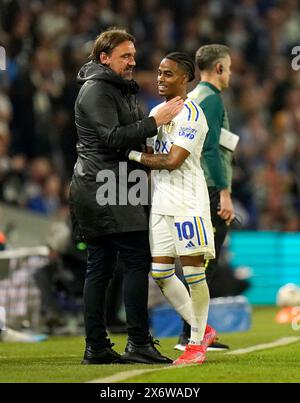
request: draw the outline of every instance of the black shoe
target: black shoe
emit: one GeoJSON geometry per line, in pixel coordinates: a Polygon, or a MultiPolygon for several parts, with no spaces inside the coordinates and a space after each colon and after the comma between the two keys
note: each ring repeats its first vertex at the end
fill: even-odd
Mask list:
{"type": "Polygon", "coordinates": [[[220,343],[216,341],[212,343],[207,349],[207,351],[219,351],[228,350],[230,347],[228,345],[220,343]]]}
{"type": "Polygon", "coordinates": [[[119,354],[111,348],[114,344],[112,342],[111,344],[101,349],[97,350],[93,349],[91,346],[87,346],[85,350],[84,357],[81,363],[82,364],[86,365],[93,364],[104,364],[123,363],[121,357],[121,355],[119,354]]]}
{"type": "Polygon", "coordinates": [[[164,356],[156,349],[155,345],[159,345],[158,340],[154,340],[151,338],[149,342],[145,344],[141,345],[135,344],[129,339],[125,349],[125,353],[122,356],[122,360],[127,363],[131,363],[158,364],[168,364],[174,361],[164,356]]]}

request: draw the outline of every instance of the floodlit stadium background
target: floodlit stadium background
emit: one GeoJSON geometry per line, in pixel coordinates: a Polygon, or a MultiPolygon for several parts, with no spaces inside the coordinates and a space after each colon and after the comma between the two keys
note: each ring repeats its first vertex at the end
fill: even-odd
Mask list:
{"type": "Polygon", "coordinates": [[[75,79],[80,66],[86,61],[94,38],[104,29],[110,26],[124,26],[137,38],[137,65],[135,77],[140,86],[140,102],[146,114],[161,99],[157,96],[156,79],[157,66],[164,55],[172,50],[181,50],[193,56],[199,46],[211,43],[224,43],[230,47],[232,59],[232,86],[223,94],[231,125],[231,130],[241,137],[235,156],[233,195],[236,210],[241,223],[233,229],[228,246],[231,267],[248,266],[252,271],[252,286],[246,294],[251,302],[257,304],[274,304],[277,288],[288,282],[300,283],[300,61],[297,56],[300,52],[300,7],[298,1],[260,0],[221,0],[204,1],[194,0],[145,0],[141,1],[127,0],[112,1],[106,0],[34,0],[30,1],[2,0],[0,4],[0,45],[6,54],[6,70],[0,71],[0,229],[7,238],[7,245],[11,247],[44,245],[49,224],[54,220],[68,220],[68,186],[76,157],[75,146],[77,138],[74,123],[73,108],[78,89],[75,79]],[[34,217],[25,212],[26,209],[35,213],[34,217]]]}

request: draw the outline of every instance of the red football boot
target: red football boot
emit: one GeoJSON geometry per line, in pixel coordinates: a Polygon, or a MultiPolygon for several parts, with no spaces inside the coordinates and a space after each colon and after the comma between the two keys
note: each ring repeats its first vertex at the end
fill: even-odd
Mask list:
{"type": "Polygon", "coordinates": [[[198,345],[188,344],[183,354],[173,362],[174,365],[189,364],[201,364],[205,361],[206,355],[206,346],[202,345],[198,345]]]}
{"type": "Polygon", "coordinates": [[[205,331],[202,343],[202,345],[206,346],[206,348],[212,344],[213,342],[217,340],[217,333],[215,329],[208,325],[207,324],[205,331]]]}

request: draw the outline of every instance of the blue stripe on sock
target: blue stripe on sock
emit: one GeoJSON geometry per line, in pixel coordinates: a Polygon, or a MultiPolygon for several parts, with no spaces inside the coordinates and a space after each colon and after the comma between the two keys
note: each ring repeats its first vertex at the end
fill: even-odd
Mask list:
{"type": "Polygon", "coordinates": [[[173,268],[169,268],[171,269],[152,269],[152,271],[159,272],[164,272],[172,270],[176,270],[173,268]]]}
{"type": "Polygon", "coordinates": [[[187,281],[188,285],[190,285],[198,283],[203,281],[206,280],[206,277],[202,279],[196,281],[190,282],[187,281]]]}
{"type": "Polygon", "coordinates": [[[205,272],[201,273],[187,275],[184,275],[185,279],[186,278],[194,276],[205,275],[205,272]]]}
{"type": "Polygon", "coordinates": [[[174,275],[176,273],[172,273],[171,275],[161,277],[157,276],[158,277],[152,276],[154,280],[157,280],[166,279],[174,275]]]}

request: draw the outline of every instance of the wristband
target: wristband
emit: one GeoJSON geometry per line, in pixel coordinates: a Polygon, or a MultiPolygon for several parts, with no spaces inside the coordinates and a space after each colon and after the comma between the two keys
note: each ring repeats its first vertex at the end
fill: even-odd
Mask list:
{"type": "Polygon", "coordinates": [[[129,152],[128,159],[134,161],[138,162],[139,164],[141,161],[142,153],[137,151],[132,150],[132,151],[129,152]]]}

